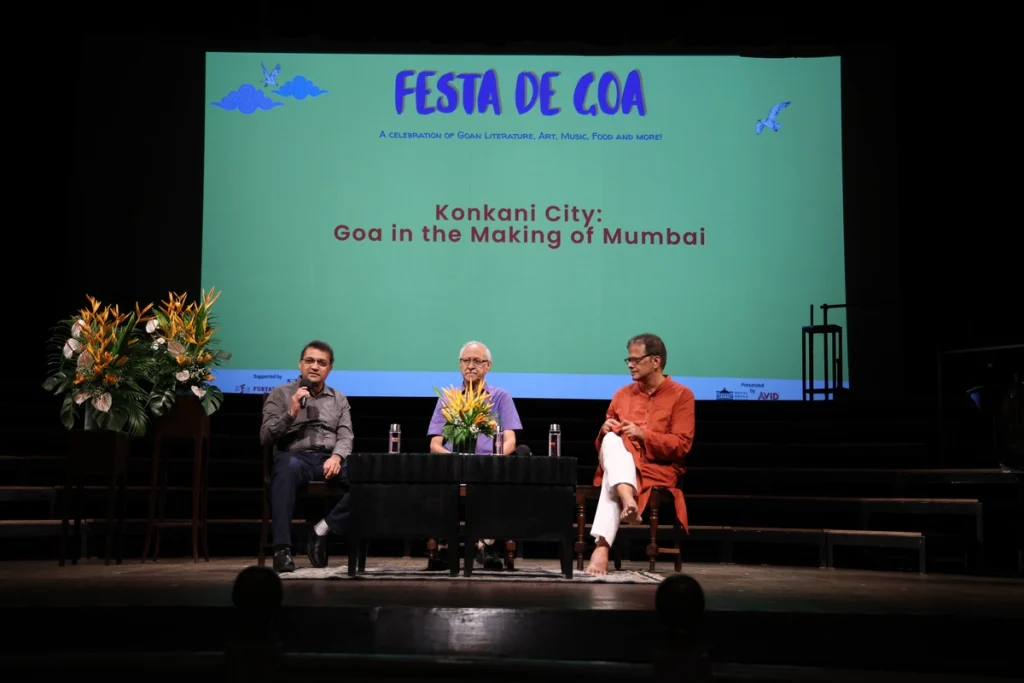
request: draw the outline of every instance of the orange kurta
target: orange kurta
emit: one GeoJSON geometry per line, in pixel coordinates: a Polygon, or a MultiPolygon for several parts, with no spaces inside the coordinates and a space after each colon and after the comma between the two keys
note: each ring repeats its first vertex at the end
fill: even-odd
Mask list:
{"type": "MultiPolygon", "coordinates": [[[[631,438],[624,439],[623,443],[632,455],[637,472],[638,496],[637,502],[640,513],[644,512],[653,486],[676,487],[679,476],[685,472],[685,457],[691,450],[695,428],[695,398],[690,389],[667,376],[652,394],[641,382],[634,382],[618,390],[613,397],[605,418],[632,422],[644,430],[644,442],[639,442],[631,438]]],[[[688,531],[688,520],[685,500],[681,490],[675,489],[673,493],[676,513],[681,526],[688,531]]],[[[599,465],[594,478],[594,486],[601,486],[603,471],[599,465]]],[[[600,453],[601,441],[600,434],[595,443],[600,453]]]]}

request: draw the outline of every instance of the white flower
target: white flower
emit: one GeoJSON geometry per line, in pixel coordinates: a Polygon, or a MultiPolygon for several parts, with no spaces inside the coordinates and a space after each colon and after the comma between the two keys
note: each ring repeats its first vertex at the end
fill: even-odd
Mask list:
{"type": "Polygon", "coordinates": [[[201,388],[197,386],[191,386],[191,390],[198,398],[202,399],[207,390],[201,388]]]}
{"type": "Polygon", "coordinates": [[[92,400],[92,404],[94,408],[102,412],[108,412],[112,404],[112,395],[108,392],[92,400]]]}
{"type": "Polygon", "coordinates": [[[80,405],[84,402],[89,398],[88,394],[84,393],[75,394],[74,400],[76,405],[80,405]]]}
{"type": "Polygon", "coordinates": [[[175,377],[178,381],[183,382],[187,381],[190,377],[190,373],[186,370],[183,370],[176,373],[175,377]]]}
{"type": "Polygon", "coordinates": [[[70,359],[73,355],[81,350],[82,346],[80,342],[73,338],[69,338],[65,343],[63,350],[64,357],[70,359]]]}
{"type": "Polygon", "coordinates": [[[158,324],[157,320],[153,319],[148,321],[146,325],[145,329],[147,333],[151,334],[157,330],[158,324]]]}
{"type": "Polygon", "coordinates": [[[176,356],[184,353],[184,346],[177,342],[173,342],[168,343],[168,352],[172,355],[176,356]]]}
{"type": "Polygon", "coordinates": [[[76,338],[80,337],[81,331],[85,326],[85,322],[80,319],[76,321],[72,327],[71,332],[72,337],[76,338]]]}
{"type": "Polygon", "coordinates": [[[92,356],[87,350],[81,353],[78,359],[77,364],[78,367],[90,367],[94,364],[94,360],[92,356]]]}

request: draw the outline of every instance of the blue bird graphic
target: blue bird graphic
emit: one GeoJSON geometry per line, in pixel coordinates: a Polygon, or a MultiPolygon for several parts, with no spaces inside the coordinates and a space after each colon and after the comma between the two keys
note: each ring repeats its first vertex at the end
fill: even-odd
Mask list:
{"type": "Polygon", "coordinates": [[[269,72],[261,61],[261,66],[263,73],[264,83],[264,87],[273,86],[277,86],[276,80],[281,68],[281,64],[277,64],[275,68],[272,72],[269,72]]]}
{"type": "Polygon", "coordinates": [[[775,105],[771,110],[767,118],[762,120],[758,120],[756,126],[756,135],[760,135],[766,126],[776,133],[781,129],[781,124],[776,121],[777,117],[781,111],[790,105],[789,100],[775,105]]]}

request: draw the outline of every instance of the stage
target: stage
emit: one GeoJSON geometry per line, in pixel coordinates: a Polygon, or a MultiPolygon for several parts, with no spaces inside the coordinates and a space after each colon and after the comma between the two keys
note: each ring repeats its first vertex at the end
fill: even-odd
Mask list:
{"type": "MultiPolygon", "coordinates": [[[[1019,635],[1024,629],[1024,584],[1020,580],[868,571],[684,563],[683,571],[701,582],[706,598],[706,618],[701,637],[716,667],[763,665],[1006,676],[1019,667],[1019,635]]],[[[648,667],[666,634],[655,608],[656,583],[629,584],[552,580],[534,582],[479,580],[422,572],[432,579],[408,581],[339,578],[283,581],[283,609],[276,628],[285,653],[316,653],[350,659],[376,655],[399,657],[499,657],[505,660],[557,660],[571,667],[599,660],[648,667]]],[[[8,623],[19,626],[4,642],[5,667],[23,668],[34,653],[62,653],[66,665],[77,670],[107,653],[179,653],[178,664],[225,651],[238,627],[231,591],[237,573],[256,562],[249,557],[198,562],[178,560],[105,566],[98,559],[61,567],[54,562],[8,562],[0,565],[0,600],[8,623]],[[60,645],[39,635],[61,623],[60,645]]],[[[370,557],[366,568],[383,565],[417,571],[425,564],[420,560],[370,557]]],[[[558,570],[554,560],[523,560],[516,571],[558,570]]],[[[645,572],[647,563],[624,563],[623,570],[645,572]]],[[[341,571],[345,559],[332,557],[332,566],[341,571]]],[[[671,563],[658,568],[670,575],[671,563]]],[[[309,563],[299,555],[299,568],[309,563]]]]}

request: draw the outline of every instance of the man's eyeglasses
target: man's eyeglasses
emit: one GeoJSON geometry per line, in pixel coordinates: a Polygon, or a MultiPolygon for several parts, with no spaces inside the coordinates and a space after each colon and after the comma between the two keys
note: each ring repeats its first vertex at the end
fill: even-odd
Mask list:
{"type": "Polygon", "coordinates": [[[311,365],[317,364],[320,367],[325,368],[329,365],[329,361],[327,359],[307,357],[303,359],[304,364],[311,365]]]}
{"type": "Polygon", "coordinates": [[[490,362],[485,359],[467,358],[460,358],[459,360],[460,364],[467,366],[483,366],[490,362]]]}
{"type": "Polygon", "coordinates": [[[632,358],[634,357],[625,358],[624,361],[627,366],[632,365],[639,364],[643,360],[647,358],[652,356],[654,354],[646,354],[640,357],[632,358]]]}

